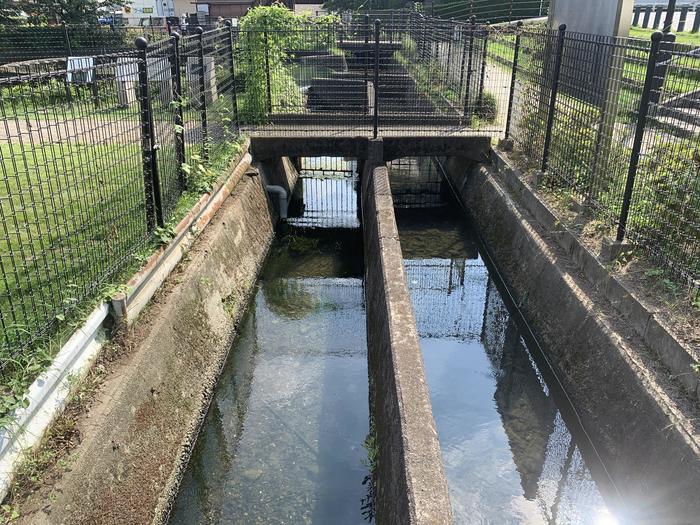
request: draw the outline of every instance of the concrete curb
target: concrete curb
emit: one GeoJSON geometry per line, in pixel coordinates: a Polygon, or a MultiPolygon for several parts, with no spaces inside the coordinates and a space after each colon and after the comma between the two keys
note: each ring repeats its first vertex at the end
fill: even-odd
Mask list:
{"type": "Polygon", "coordinates": [[[552,238],[552,232],[542,227],[539,222],[515,197],[502,179],[489,166],[466,164],[456,159],[448,163],[446,171],[461,200],[465,204],[499,271],[512,291],[514,300],[546,349],[546,356],[575,410],[575,415],[615,487],[607,493],[614,500],[634,502],[646,501],[643,507],[627,508],[642,522],[650,516],[652,522],[692,522],[698,511],[697,487],[700,479],[700,437],[697,426],[697,410],[678,385],[673,384],[659,361],[654,360],[642,340],[602,294],[591,286],[575,266],[571,258],[552,238]],[[683,518],[664,520],[665,502],[671,500],[680,502],[676,509],[683,509],[683,518]]]}
{"type": "MultiPolygon", "coordinates": [[[[0,500],[4,499],[9,490],[16,466],[24,451],[38,444],[49,426],[65,406],[75,382],[85,375],[108,337],[103,323],[109,315],[109,303],[101,302],[81,327],[77,329],[55,357],[50,367],[37,378],[27,391],[29,405],[16,411],[16,421],[8,428],[0,429],[0,500]]],[[[209,223],[250,165],[252,160],[248,152],[249,140],[243,147],[243,153],[228,178],[210,193],[204,194],[177,226],[175,238],[167,245],[156,251],[144,266],[128,282],[129,294],[119,294],[112,300],[113,312],[117,318],[122,318],[129,323],[133,322],[181,259],[196,237],[209,223]]]]}
{"type": "Polygon", "coordinates": [[[651,348],[691,396],[700,401],[700,384],[698,375],[692,370],[691,365],[700,363],[700,350],[680,341],[667,326],[655,310],[646,306],[616,278],[611,274],[592,252],[581,243],[573,232],[564,226],[550,209],[522,179],[522,173],[514,167],[503,152],[491,150],[492,161],[503,181],[518,200],[554,238],[570,257],[586,278],[612,305],[626,320],[647,345],[651,348]]]}
{"type": "Polygon", "coordinates": [[[44,433],[55,417],[65,406],[74,381],[84,375],[101,348],[107,336],[102,325],[108,314],[108,305],[104,301],[90,314],[84,325],[75,332],[55,357],[50,367],[37,378],[27,391],[28,406],[15,411],[16,421],[8,428],[0,429],[0,500],[4,499],[10,487],[16,464],[25,450],[38,444],[44,433]]]}
{"type": "Polygon", "coordinates": [[[112,305],[115,316],[119,321],[125,321],[129,326],[133,323],[156,291],[179,262],[196,237],[197,233],[203,230],[250,166],[253,159],[247,151],[251,141],[247,141],[243,148],[243,153],[228,179],[219,185],[210,193],[204,194],[194,206],[175,228],[175,237],[168,245],[161,248],[151,255],[146,263],[127,283],[127,291],[119,293],[112,298],[112,305]]]}

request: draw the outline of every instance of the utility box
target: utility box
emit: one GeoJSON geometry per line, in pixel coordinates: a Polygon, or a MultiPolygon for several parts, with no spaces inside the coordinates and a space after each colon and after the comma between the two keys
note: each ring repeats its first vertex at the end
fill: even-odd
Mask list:
{"type": "MultiPolygon", "coordinates": [[[[199,57],[187,57],[186,75],[188,87],[188,97],[191,103],[198,103],[200,95],[199,91],[201,79],[200,75],[202,68],[199,57]]],[[[217,89],[215,61],[214,57],[210,57],[204,56],[204,85],[206,100],[207,104],[218,99],[217,89]]]]}

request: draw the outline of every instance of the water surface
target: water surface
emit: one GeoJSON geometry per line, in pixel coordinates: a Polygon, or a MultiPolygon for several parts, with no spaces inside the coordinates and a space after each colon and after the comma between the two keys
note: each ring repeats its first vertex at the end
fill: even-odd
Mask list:
{"type": "Polygon", "coordinates": [[[170,522],[181,524],[208,523],[362,524],[361,503],[365,495],[366,453],[362,445],[368,430],[368,384],[361,256],[357,229],[329,239],[322,235],[292,235],[275,242],[253,301],[246,314],[217,388],[170,522]]]}
{"type": "Polygon", "coordinates": [[[465,225],[463,214],[444,208],[396,211],[409,288],[411,292],[434,414],[440,441],[455,523],[529,523],[606,524],[615,522],[583,457],[576,437],[572,435],[529,349],[480,256],[473,232],[465,225]]]}

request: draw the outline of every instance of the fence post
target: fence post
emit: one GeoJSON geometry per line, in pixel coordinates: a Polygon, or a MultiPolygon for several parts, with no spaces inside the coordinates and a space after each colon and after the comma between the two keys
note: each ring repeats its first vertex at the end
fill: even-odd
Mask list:
{"type": "Polygon", "coordinates": [[[462,42],[462,49],[460,65],[460,70],[459,68],[460,75],[458,92],[458,96],[461,96],[463,86],[464,82],[464,74],[466,61],[467,51],[467,42],[465,38],[464,26],[462,23],[459,27],[459,37],[462,42]]]}
{"type": "Polygon", "coordinates": [[[272,113],[271,81],[270,76],[269,53],[269,36],[266,28],[264,31],[264,58],[265,62],[266,82],[266,95],[267,99],[268,113],[272,113]]]}
{"type": "Polygon", "coordinates": [[[373,120],[373,138],[377,138],[378,134],[379,118],[379,72],[380,50],[380,22],[377,18],[374,25],[375,38],[374,61],[374,94],[373,98],[374,102],[373,113],[374,111],[373,120]]]}
{"type": "Polygon", "coordinates": [[[680,15],[678,28],[677,31],[682,33],[685,29],[685,25],[687,21],[687,16],[689,8],[688,6],[682,6],[680,11],[680,15]]]}
{"type": "Polygon", "coordinates": [[[667,33],[671,32],[672,28],[673,20],[675,14],[676,6],[676,0],[668,0],[668,4],[666,8],[666,15],[663,28],[663,32],[667,33]]]}
{"type": "Polygon", "coordinates": [[[661,21],[663,13],[663,7],[661,6],[657,6],[659,7],[655,8],[653,21],[652,22],[652,27],[653,29],[657,29],[661,23],[661,21]]]}
{"type": "Polygon", "coordinates": [[[479,85],[479,91],[478,95],[477,108],[481,111],[482,106],[483,102],[483,98],[485,83],[486,66],[487,58],[487,53],[489,30],[489,25],[490,23],[486,20],[484,30],[484,34],[481,69],[481,73],[479,85]]]}
{"type": "Polygon", "coordinates": [[[237,96],[237,89],[235,75],[235,66],[234,45],[233,26],[231,20],[225,21],[229,31],[229,39],[230,61],[229,63],[231,79],[232,98],[233,110],[233,116],[235,129],[238,133],[240,127],[237,96]]]}
{"type": "Polygon", "coordinates": [[[633,9],[633,15],[632,26],[635,27],[639,25],[639,21],[641,10],[641,6],[634,6],[633,9]]]}
{"type": "Polygon", "coordinates": [[[451,68],[450,66],[452,62],[451,58],[452,56],[452,49],[453,45],[455,24],[454,23],[454,18],[450,18],[449,22],[448,45],[447,53],[446,58],[446,81],[449,86],[450,79],[450,74],[451,68]]]}
{"type": "Polygon", "coordinates": [[[202,129],[202,156],[203,160],[207,161],[209,152],[208,123],[206,105],[206,69],[203,40],[203,28],[199,25],[196,29],[198,48],[198,59],[199,101],[200,117],[202,129]]]}
{"type": "Polygon", "coordinates": [[[665,32],[661,40],[656,64],[651,93],[651,102],[655,103],[659,103],[663,87],[670,63],[673,56],[672,51],[676,38],[675,33],[665,32]]]}
{"type": "Polygon", "coordinates": [[[470,16],[469,41],[469,47],[467,65],[466,91],[465,93],[463,114],[466,118],[467,125],[471,125],[472,112],[469,108],[469,98],[471,87],[471,80],[473,71],[472,67],[473,63],[473,58],[474,36],[476,24],[476,19],[474,15],[470,16]]]}
{"type": "Polygon", "coordinates": [[[651,46],[648,59],[644,85],[640,101],[634,138],[626,182],[623,197],[616,238],[617,242],[622,242],[625,236],[629,212],[640,155],[641,148],[645,130],[648,111],[651,101],[651,95],[661,42],[664,36],[662,32],[656,31],[651,37],[651,46]]]}
{"type": "MultiPolygon", "coordinates": [[[[66,55],[66,71],[68,68],[68,59],[72,54],[69,35],[67,27],[65,22],[62,22],[63,33],[66,55]]],[[[68,74],[66,73],[64,80],[64,87],[68,103],[72,103],[72,95],[69,82],[68,81],[68,74]]]]}
{"type": "Polygon", "coordinates": [[[559,83],[559,79],[563,53],[566,25],[563,24],[559,26],[558,32],[557,45],[555,53],[555,60],[553,74],[553,79],[548,110],[548,115],[545,133],[541,171],[547,171],[549,153],[551,142],[551,138],[555,112],[556,106],[556,101],[559,83]]]}
{"type": "Polygon", "coordinates": [[[174,108],[175,140],[175,146],[176,158],[178,166],[178,178],[180,187],[183,191],[186,187],[186,181],[185,172],[182,166],[185,162],[185,149],[184,130],[183,103],[180,59],[179,52],[181,35],[176,31],[172,31],[171,35],[173,52],[170,63],[171,65],[171,75],[173,82],[173,87],[175,103],[174,108]]]}
{"type": "MultiPolygon", "coordinates": [[[[365,99],[369,98],[368,97],[368,72],[370,56],[369,45],[370,31],[370,27],[369,15],[365,13],[364,18],[364,28],[365,42],[363,54],[364,58],[364,75],[365,95],[365,99]]],[[[365,114],[369,113],[369,100],[366,100],[365,107],[365,114]]]]}
{"type": "Polygon", "coordinates": [[[523,21],[519,21],[516,25],[516,33],[514,49],[514,53],[512,69],[507,113],[505,129],[505,138],[509,138],[512,115],[517,70],[520,47],[521,29],[523,25],[523,21]]]}
{"type": "Polygon", "coordinates": [[[155,142],[154,128],[148,80],[148,73],[147,52],[148,42],[145,37],[139,37],[134,41],[138,51],[138,82],[140,113],[142,161],[144,180],[147,231],[153,231],[156,225],[162,227],[164,223],[161,199],[161,192],[156,154],[157,150],[155,142]]]}

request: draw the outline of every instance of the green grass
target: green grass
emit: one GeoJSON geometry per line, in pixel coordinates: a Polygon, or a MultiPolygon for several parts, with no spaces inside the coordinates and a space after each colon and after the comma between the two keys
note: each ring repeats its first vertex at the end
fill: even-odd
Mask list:
{"type": "MultiPolygon", "coordinates": [[[[674,33],[676,36],[676,42],[684,43],[696,46],[700,46],[700,33],[683,32],[674,33]]],[[[630,37],[631,37],[649,40],[655,30],[636,27],[630,27],[630,37]]]]}
{"type": "MultiPolygon", "coordinates": [[[[0,309],[7,339],[0,339],[0,428],[8,423],[15,407],[22,405],[25,389],[49,363],[57,351],[102,297],[113,294],[121,282],[141,266],[159,243],[169,241],[173,228],[205,191],[211,189],[230,162],[240,151],[241,139],[216,146],[206,167],[194,151],[189,158],[194,168],[187,181],[191,188],[181,194],[177,190],[168,212],[169,221],[164,228],[150,234],[146,228],[141,150],[139,144],[117,145],[93,145],[65,142],[38,144],[5,143],[0,145],[0,247],[2,269],[0,276],[0,309]]],[[[159,150],[162,161],[173,167],[171,147],[159,150]]]]}

